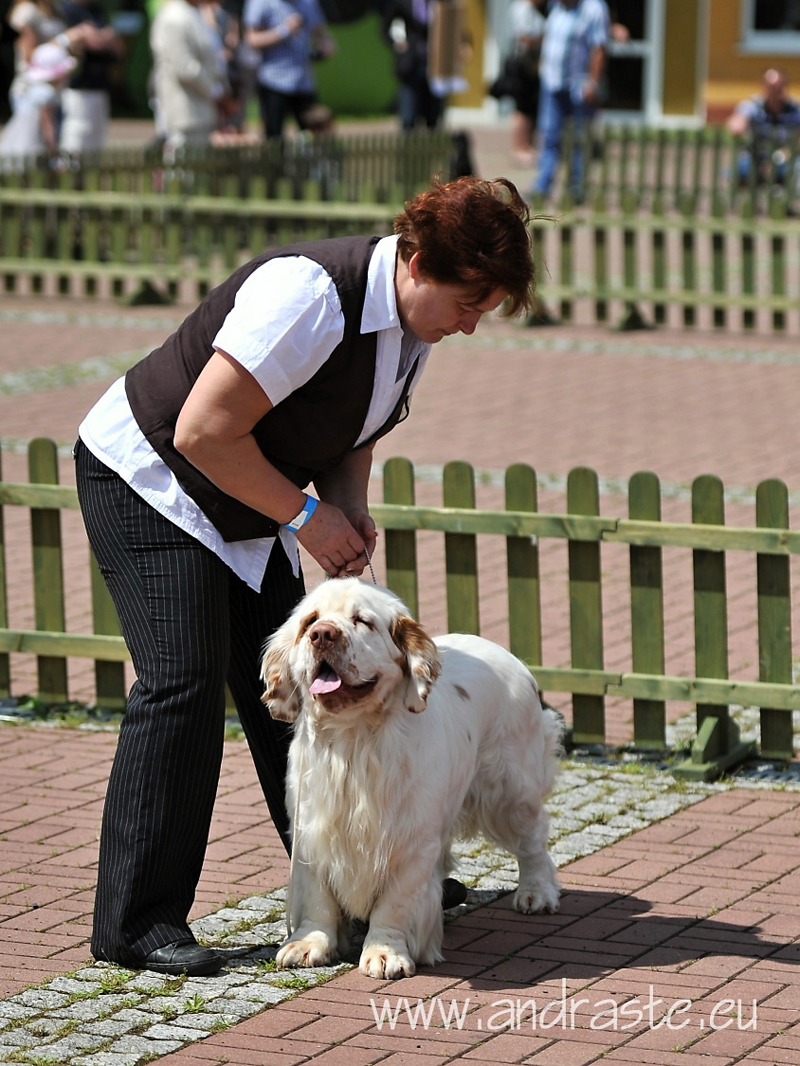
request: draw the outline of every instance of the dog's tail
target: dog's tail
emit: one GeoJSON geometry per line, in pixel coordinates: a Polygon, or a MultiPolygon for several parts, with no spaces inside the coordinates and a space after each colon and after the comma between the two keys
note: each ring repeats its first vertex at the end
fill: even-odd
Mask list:
{"type": "Polygon", "coordinates": [[[542,698],[542,705],[544,725],[544,732],[547,755],[555,759],[560,759],[565,755],[566,721],[560,711],[553,707],[542,698]]]}

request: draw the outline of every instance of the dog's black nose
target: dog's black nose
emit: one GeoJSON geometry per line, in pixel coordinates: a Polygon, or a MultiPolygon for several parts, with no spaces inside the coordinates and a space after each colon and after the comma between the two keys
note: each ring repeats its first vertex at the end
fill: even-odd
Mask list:
{"type": "Polygon", "coordinates": [[[309,638],[312,644],[318,649],[325,648],[334,643],[338,636],[338,631],[336,627],[330,623],[318,622],[313,625],[309,631],[309,638]]]}

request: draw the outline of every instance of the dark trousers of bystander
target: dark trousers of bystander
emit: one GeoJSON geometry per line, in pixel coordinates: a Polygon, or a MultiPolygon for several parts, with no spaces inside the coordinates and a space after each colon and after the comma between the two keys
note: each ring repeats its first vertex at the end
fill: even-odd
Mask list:
{"type": "Polygon", "coordinates": [[[314,93],[285,94],[263,85],[258,85],[258,96],[261,119],[264,127],[265,136],[269,138],[281,136],[287,117],[293,116],[300,129],[306,129],[305,116],[318,100],[314,93]]]}

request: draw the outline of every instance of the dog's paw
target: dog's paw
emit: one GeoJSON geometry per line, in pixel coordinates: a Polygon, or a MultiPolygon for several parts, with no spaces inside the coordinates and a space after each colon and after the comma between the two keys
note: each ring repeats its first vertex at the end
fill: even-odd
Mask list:
{"type": "Polygon", "coordinates": [[[558,884],[545,884],[524,887],[520,885],[513,898],[513,906],[515,910],[524,914],[547,913],[556,913],[560,906],[560,889],[558,884]]]}
{"type": "Polygon", "coordinates": [[[368,976],[379,979],[394,979],[413,976],[416,970],[415,963],[406,952],[399,952],[385,945],[373,944],[362,951],[359,964],[360,971],[368,976]]]}
{"type": "Polygon", "coordinates": [[[280,968],[317,967],[328,965],[338,957],[336,951],[332,946],[327,935],[321,932],[317,933],[312,932],[299,939],[289,939],[280,948],[276,957],[276,965],[280,968]]]}

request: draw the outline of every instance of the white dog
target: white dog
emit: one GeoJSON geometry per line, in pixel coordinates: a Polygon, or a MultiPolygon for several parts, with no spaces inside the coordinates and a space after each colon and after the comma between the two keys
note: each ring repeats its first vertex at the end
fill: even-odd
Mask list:
{"type": "Polygon", "coordinates": [[[432,640],[393,593],[355,578],[327,580],[310,593],[269,641],[263,660],[264,700],[274,718],[295,722],[287,782],[287,805],[292,818],[293,854],[287,908],[288,937],[276,957],[282,967],[326,965],[347,949],[348,918],[370,921],[359,963],[361,971],[378,979],[413,975],[416,963],[432,964],[443,959],[442,879],[451,869],[450,841],[480,832],[518,857],[519,885],[512,903],[520,912],[557,911],[560,891],[554,865],[546,850],[549,822],[543,805],[555,778],[561,724],[556,712],[542,709],[536,684],[526,667],[505,649],[479,637],[454,634],[432,640]]]}

